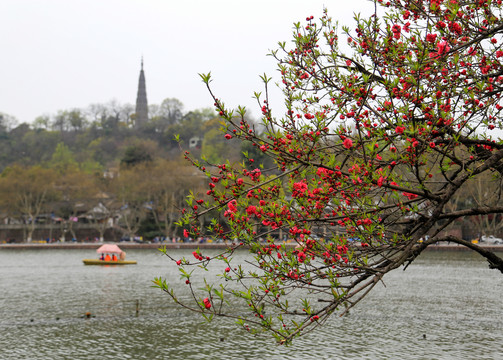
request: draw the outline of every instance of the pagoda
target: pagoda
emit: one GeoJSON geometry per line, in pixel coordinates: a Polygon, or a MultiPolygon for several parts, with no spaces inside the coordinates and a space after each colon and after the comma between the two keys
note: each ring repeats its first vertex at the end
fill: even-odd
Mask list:
{"type": "Polygon", "coordinates": [[[147,100],[146,87],[145,76],[143,66],[143,58],[142,56],[141,65],[141,69],[139,79],[137,95],[136,104],[136,116],[135,127],[140,128],[144,126],[148,121],[148,104],[147,100]]]}

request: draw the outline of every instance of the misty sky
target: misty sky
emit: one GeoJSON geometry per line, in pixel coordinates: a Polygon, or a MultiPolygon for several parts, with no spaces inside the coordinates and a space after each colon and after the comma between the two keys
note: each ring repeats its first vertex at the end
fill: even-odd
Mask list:
{"type": "MultiPolygon", "coordinates": [[[[337,0],[267,0],[242,1],[238,0],[196,0],[0,0],[0,75],[0,111],[16,117],[19,122],[31,122],[39,115],[53,115],[59,110],[84,108],[93,103],[105,103],[113,99],[121,103],[135,103],[141,57],[143,56],[149,103],[160,104],[164,98],[175,97],[185,104],[185,111],[212,106],[213,102],[197,74],[212,71],[214,92],[229,106],[245,105],[255,117],[260,113],[252,98],[253,92],[263,90],[259,76],[265,72],[279,82],[274,58],[266,56],[270,49],[275,49],[278,41],[290,41],[293,23],[309,16],[321,17],[324,5],[328,8],[329,15],[343,24],[353,24],[352,16],[354,12],[368,12],[374,7],[366,0],[341,1],[337,0]]],[[[281,108],[283,102],[279,89],[271,93],[271,105],[281,108]]]]}

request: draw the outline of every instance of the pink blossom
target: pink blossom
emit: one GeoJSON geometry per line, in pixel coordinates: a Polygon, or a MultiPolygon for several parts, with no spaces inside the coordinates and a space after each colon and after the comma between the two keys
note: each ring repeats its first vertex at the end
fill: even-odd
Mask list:
{"type": "Polygon", "coordinates": [[[246,210],[247,214],[250,215],[255,214],[256,212],[256,207],[252,205],[250,205],[246,210]]]}
{"type": "Polygon", "coordinates": [[[406,196],[406,197],[410,199],[408,200],[412,200],[418,197],[418,195],[406,192],[403,192],[402,195],[406,196]]]}
{"type": "Polygon", "coordinates": [[[437,35],[438,34],[427,34],[426,37],[426,41],[431,42],[429,43],[434,43],[436,41],[437,35]]]}
{"type": "Polygon", "coordinates": [[[237,212],[236,201],[237,200],[233,200],[228,203],[229,212],[230,211],[231,213],[235,213],[237,212]]]}
{"type": "Polygon", "coordinates": [[[351,148],[353,144],[351,139],[347,138],[346,138],[343,143],[343,145],[346,149],[350,149],[351,148]]]}
{"type": "Polygon", "coordinates": [[[438,55],[442,55],[446,53],[451,49],[446,41],[442,41],[438,43],[437,46],[438,55]]]}
{"type": "Polygon", "coordinates": [[[449,30],[457,35],[461,35],[462,31],[463,31],[461,26],[457,23],[452,21],[450,21],[448,26],[449,30]]]}
{"type": "Polygon", "coordinates": [[[396,39],[398,39],[400,38],[401,28],[399,25],[396,24],[392,26],[393,37],[396,39]]]}
{"type": "Polygon", "coordinates": [[[437,44],[437,52],[435,53],[430,53],[429,56],[431,58],[438,58],[446,54],[450,49],[450,48],[447,42],[446,41],[442,41],[437,44]]]}
{"type": "Polygon", "coordinates": [[[295,192],[304,194],[306,192],[307,188],[307,184],[305,182],[301,181],[302,182],[295,183],[293,184],[293,188],[295,192]]]}

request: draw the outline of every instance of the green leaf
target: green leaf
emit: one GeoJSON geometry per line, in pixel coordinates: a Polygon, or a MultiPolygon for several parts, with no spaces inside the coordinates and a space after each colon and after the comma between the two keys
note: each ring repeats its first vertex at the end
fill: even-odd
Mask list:
{"type": "Polygon", "coordinates": [[[203,73],[199,73],[199,75],[203,81],[204,83],[208,85],[211,80],[211,72],[210,72],[206,74],[203,73]]]}

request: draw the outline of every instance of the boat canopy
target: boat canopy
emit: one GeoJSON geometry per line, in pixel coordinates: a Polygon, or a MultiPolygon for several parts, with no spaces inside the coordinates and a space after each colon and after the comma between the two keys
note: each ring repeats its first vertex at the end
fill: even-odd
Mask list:
{"type": "Polygon", "coordinates": [[[99,253],[113,253],[120,254],[123,252],[117,245],[113,244],[104,244],[96,250],[98,254],[99,253]]]}

